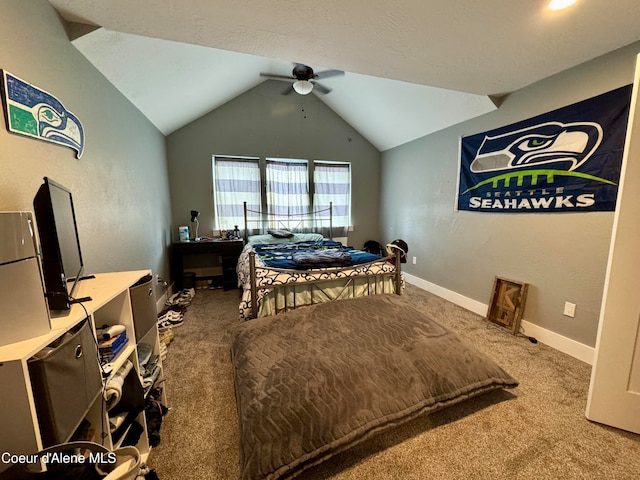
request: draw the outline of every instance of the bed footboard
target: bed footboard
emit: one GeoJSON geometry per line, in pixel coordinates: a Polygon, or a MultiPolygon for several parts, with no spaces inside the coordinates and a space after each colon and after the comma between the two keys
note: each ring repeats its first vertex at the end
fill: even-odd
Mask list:
{"type": "MultiPolygon", "coordinates": [[[[311,274],[302,281],[287,283],[279,283],[275,282],[269,285],[258,285],[255,251],[249,252],[249,262],[251,305],[251,313],[250,318],[257,318],[260,313],[260,300],[268,296],[273,299],[272,314],[295,309],[301,306],[333,301],[361,296],[389,293],[401,294],[403,282],[401,268],[401,258],[400,251],[396,250],[394,257],[387,257],[381,260],[387,261],[393,260],[394,268],[384,271],[373,273],[361,268],[362,273],[354,273],[353,267],[324,269],[315,271],[315,275],[311,274]],[[340,276],[341,272],[346,272],[342,278],[335,278],[336,275],[340,276]],[[387,287],[391,282],[392,288],[387,287]]],[[[293,271],[273,269],[260,269],[264,271],[288,273],[293,271]]],[[[377,261],[370,264],[381,262],[377,261]]]]}

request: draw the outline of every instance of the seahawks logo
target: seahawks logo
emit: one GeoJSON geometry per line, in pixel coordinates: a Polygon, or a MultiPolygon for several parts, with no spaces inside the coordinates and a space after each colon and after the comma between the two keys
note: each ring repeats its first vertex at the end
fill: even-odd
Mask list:
{"type": "Polygon", "coordinates": [[[603,130],[599,124],[591,122],[578,122],[572,123],[548,122],[494,137],[486,136],[470,166],[470,170],[474,173],[484,173],[494,171],[504,171],[532,167],[543,164],[568,171],[572,171],[578,168],[587,161],[600,145],[603,137],[603,130]]]}
{"type": "Polygon", "coordinates": [[[475,185],[465,190],[463,194],[487,185],[497,188],[501,184],[508,188],[513,182],[519,187],[524,186],[526,177],[532,186],[537,185],[540,178],[545,178],[548,185],[552,185],[557,177],[573,177],[612,185],[616,185],[612,181],[586,173],[575,171],[589,159],[601,144],[603,136],[603,128],[596,122],[578,122],[572,123],[548,122],[494,137],[486,136],[469,168],[473,173],[480,174],[491,172],[498,172],[493,177],[485,178],[475,185]]]}
{"type": "Polygon", "coordinates": [[[77,158],[81,158],[84,148],[84,129],[79,119],[71,112],[54,96],[4,71],[5,102],[7,107],[7,123],[11,132],[59,144],[71,148],[77,152],[77,158]]]}

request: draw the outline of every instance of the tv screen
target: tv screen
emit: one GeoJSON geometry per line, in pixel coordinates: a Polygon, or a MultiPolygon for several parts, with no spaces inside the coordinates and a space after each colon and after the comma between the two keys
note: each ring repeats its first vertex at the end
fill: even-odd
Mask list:
{"type": "Polygon", "coordinates": [[[45,176],[44,182],[38,191],[34,200],[34,209],[41,247],[43,271],[44,275],[47,299],[51,310],[68,310],[73,302],[73,295],[84,268],[79,240],[72,195],[68,189],[45,176]]]}

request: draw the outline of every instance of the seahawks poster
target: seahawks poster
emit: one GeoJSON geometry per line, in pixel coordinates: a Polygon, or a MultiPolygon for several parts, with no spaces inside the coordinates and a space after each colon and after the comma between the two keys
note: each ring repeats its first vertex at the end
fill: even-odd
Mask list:
{"type": "Polygon", "coordinates": [[[621,168],[632,89],[629,85],[575,104],[512,125],[461,138],[457,210],[500,213],[530,213],[614,211],[621,168]]]}

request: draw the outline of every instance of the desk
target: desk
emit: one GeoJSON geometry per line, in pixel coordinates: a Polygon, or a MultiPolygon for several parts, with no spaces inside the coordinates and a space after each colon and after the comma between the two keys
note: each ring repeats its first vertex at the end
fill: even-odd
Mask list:
{"type": "MultiPolygon", "coordinates": [[[[181,290],[183,286],[184,262],[184,257],[188,255],[215,255],[222,257],[222,279],[224,290],[228,290],[233,288],[237,288],[237,279],[236,268],[239,255],[244,245],[243,240],[229,240],[213,239],[215,240],[180,242],[174,242],[172,246],[171,268],[173,280],[177,290],[181,290]]],[[[200,277],[199,278],[208,278],[212,276],[200,277]]]]}

